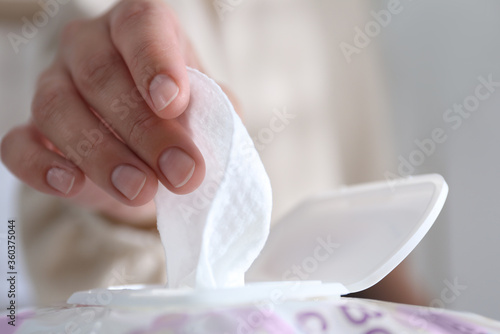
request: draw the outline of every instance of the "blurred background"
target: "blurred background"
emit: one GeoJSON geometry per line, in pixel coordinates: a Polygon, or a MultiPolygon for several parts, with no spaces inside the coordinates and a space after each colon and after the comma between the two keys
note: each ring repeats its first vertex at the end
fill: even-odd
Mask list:
{"type": "MultiPolygon", "coordinates": [[[[416,273],[430,285],[436,294],[446,287],[444,281],[457,279],[460,284],[467,286],[447,307],[460,310],[467,310],[500,319],[500,267],[498,259],[500,252],[500,178],[496,177],[500,166],[500,156],[496,149],[500,140],[499,123],[500,94],[497,90],[470,112],[465,113],[471,115],[460,123],[446,122],[444,118],[454,106],[470,102],[481,77],[500,82],[500,21],[497,16],[500,11],[500,3],[493,1],[424,1],[407,2],[407,9],[380,35],[381,51],[384,73],[389,94],[397,156],[408,160],[413,151],[419,149],[415,142],[430,138],[433,130],[439,128],[446,130],[447,139],[444,143],[436,145],[436,151],[425,159],[421,166],[415,166],[415,173],[437,172],[443,175],[450,186],[450,193],[443,212],[431,231],[411,257],[418,264],[416,273]]],[[[376,1],[377,6],[384,7],[384,1],[376,1]]]]}
{"type": "MultiPolygon", "coordinates": [[[[171,2],[199,49],[212,44],[212,51],[204,52],[202,58],[212,66],[214,77],[231,84],[249,113],[247,125],[258,144],[265,144],[260,152],[279,198],[275,199],[277,217],[304,197],[317,191],[342,185],[411,174],[438,173],[444,176],[451,188],[447,204],[431,231],[410,257],[413,275],[429,289],[435,298],[430,306],[473,312],[500,320],[500,267],[498,259],[500,252],[500,179],[496,174],[500,167],[500,154],[497,150],[500,134],[497,129],[500,122],[500,2],[492,0],[392,1],[372,0],[368,6],[365,2],[318,1],[314,8],[306,1],[239,1],[221,18],[219,13],[209,21],[223,31],[222,37],[215,39],[193,28],[188,23],[198,18],[197,1],[171,2]],[[285,109],[298,118],[271,142],[263,143],[258,132],[269,123],[269,116],[285,109]],[[435,132],[441,133],[439,142],[432,139],[435,132]],[[253,66],[248,66],[248,51],[252,56],[253,66]],[[450,295],[450,285],[461,286],[450,295]],[[298,84],[287,91],[290,82],[298,84]],[[267,34],[267,29],[275,31],[275,35],[267,34]],[[304,154],[297,158],[297,148],[304,154]],[[391,11],[390,19],[382,16],[391,11]],[[334,131],[341,134],[331,139],[334,131]],[[477,98],[478,85],[482,96],[477,98]],[[308,177],[297,178],[297,173],[308,177]]],[[[58,29],[72,16],[64,14],[54,18],[20,54],[13,54],[6,36],[20,20],[12,13],[7,21],[8,0],[0,6],[4,15],[0,31],[1,106],[2,136],[10,125],[27,118],[33,87],[33,77],[43,66],[34,67],[32,62],[41,52],[50,54],[42,40],[58,29]],[[17,105],[8,104],[8,94],[19,95],[17,105]],[[13,62],[24,71],[13,71],[13,62]]],[[[0,240],[2,249],[6,249],[6,220],[17,216],[17,208],[29,211],[16,201],[17,182],[2,165],[0,170],[2,189],[0,193],[0,240]]],[[[27,306],[30,302],[29,276],[21,274],[19,303],[27,306]]],[[[88,3],[63,10],[94,15],[110,4],[93,6],[88,3]]],[[[0,273],[6,272],[6,260],[0,261],[0,273]]],[[[3,278],[0,291],[6,291],[3,278]]]]}

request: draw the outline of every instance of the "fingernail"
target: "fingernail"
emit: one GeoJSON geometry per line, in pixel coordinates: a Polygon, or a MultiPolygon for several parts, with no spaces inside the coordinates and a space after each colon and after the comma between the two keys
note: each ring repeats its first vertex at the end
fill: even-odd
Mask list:
{"type": "Polygon", "coordinates": [[[187,154],[183,150],[176,147],[167,149],[160,157],[159,160],[159,166],[162,172],[168,180],[175,188],[179,188],[186,184],[190,180],[193,175],[195,168],[195,161],[187,154]]]}
{"type": "Polygon", "coordinates": [[[168,75],[158,74],[153,80],[150,85],[150,95],[157,113],[162,110],[168,106],[177,96],[179,92],[179,88],[172,78],[168,75]]]}
{"type": "Polygon", "coordinates": [[[75,180],[75,176],[67,170],[55,167],[52,167],[47,173],[46,178],[49,185],[56,190],[66,195],[70,192],[73,186],[75,180]]]}
{"type": "Polygon", "coordinates": [[[143,188],[145,184],[146,180],[146,174],[135,167],[128,165],[123,165],[116,167],[112,173],[111,179],[114,186],[126,197],[130,200],[134,200],[139,194],[143,188]]]}

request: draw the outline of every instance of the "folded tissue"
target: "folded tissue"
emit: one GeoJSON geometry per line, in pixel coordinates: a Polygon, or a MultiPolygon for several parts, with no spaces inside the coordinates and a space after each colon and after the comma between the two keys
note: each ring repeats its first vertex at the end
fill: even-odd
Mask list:
{"type": "Polygon", "coordinates": [[[244,275],[263,247],[268,235],[270,222],[272,203],[271,188],[267,174],[250,137],[228,98],[217,84],[205,75],[193,69],[188,69],[191,88],[191,97],[189,106],[179,119],[181,123],[191,134],[194,141],[204,157],[206,166],[206,175],[204,181],[195,192],[185,195],[174,194],[161,185],[155,199],[157,210],[158,229],[165,249],[168,287],[174,289],[187,287],[198,288],[216,288],[240,286],[244,285],[244,275]]]}

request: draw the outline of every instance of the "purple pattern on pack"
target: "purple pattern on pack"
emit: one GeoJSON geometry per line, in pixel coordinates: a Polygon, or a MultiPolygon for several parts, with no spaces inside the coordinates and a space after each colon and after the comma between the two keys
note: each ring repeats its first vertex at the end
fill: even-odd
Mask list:
{"type": "Polygon", "coordinates": [[[164,333],[167,329],[169,334],[203,333],[206,334],[242,334],[264,333],[275,334],[294,334],[295,332],[289,325],[278,316],[271,312],[264,312],[256,308],[243,308],[216,312],[205,312],[189,314],[167,314],[159,316],[148,329],[131,332],[130,334],[155,334],[164,333]]]}

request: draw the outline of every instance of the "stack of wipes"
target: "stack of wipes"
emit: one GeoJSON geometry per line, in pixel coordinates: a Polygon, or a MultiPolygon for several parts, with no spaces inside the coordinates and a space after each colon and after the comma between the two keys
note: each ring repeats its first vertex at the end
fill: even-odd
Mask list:
{"type": "Polygon", "coordinates": [[[168,287],[174,289],[186,287],[199,288],[215,288],[239,286],[244,285],[244,274],[259,254],[268,236],[272,203],[270,182],[251,139],[229,100],[218,85],[204,74],[192,69],[188,69],[191,87],[190,105],[179,119],[183,126],[191,132],[193,140],[200,150],[206,162],[206,176],[200,187],[194,192],[187,195],[175,195],[161,185],[155,199],[157,210],[158,227],[165,250],[168,281],[168,287]]]}

